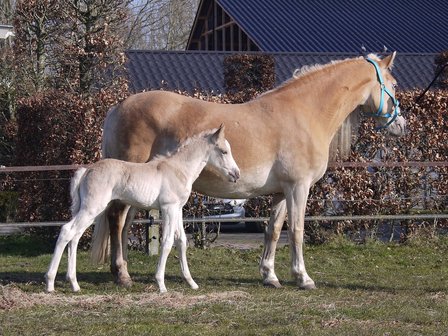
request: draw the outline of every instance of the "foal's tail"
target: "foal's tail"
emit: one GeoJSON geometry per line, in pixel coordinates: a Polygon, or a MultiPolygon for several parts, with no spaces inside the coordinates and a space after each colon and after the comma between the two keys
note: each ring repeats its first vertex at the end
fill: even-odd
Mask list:
{"type": "Polygon", "coordinates": [[[87,169],[83,167],[80,167],[75,173],[71,181],[70,193],[71,195],[72,202],[71,209],[72,217],[74,217],[78,212],[80,208],[81,203],[79,191],[79,187],[85,173],[87,169]]]}
{"type": "Polygon", "coordinates": [[[105,263],[107,258],[110,254],[109,233],[109,225],[106,213],[106,211],[104,211],[96,218],[92,240],[92,246],[90,256],[91,262],[96,264],[105,263]]]}

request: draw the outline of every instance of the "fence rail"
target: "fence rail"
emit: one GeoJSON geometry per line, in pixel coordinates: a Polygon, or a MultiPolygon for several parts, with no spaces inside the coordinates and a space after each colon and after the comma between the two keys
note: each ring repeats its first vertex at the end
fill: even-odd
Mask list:
{"type": "MultiPolygon", "coordinates": [[[[304,221],[339,221],[350,220],[354,221],[377,220],[383,220],[387,221],[392,220],[412,220],[414,219],[427,220],[448,219],[448,213],[439,213],[437,214],[413,214],[391,215],[356,215],[334,216],[306,216],[304,221]]],[[[183,218],[184,223],[218,223],[216,222],[225,223],[256,222],[265,222],[269,221],[269,217],[258,217],[232,218],[233,219],[225,218],[220,218],[218,216],[215,218],[183,218]]],[[[61,226],[68,221],[53,221],[51,222],[16,222],[18,223],[8,222],[0,223],[0,228],[19,228],[42,227],[54,227],[61,226]]],[[[163,221],[160,219],[138,219],[133,221],[133,224],[146,224],[150,223],[159,224],[163,221]]]]}
{"type": "MultiPolygon", "coordinates": [[[[358,215],[336,216],[309,216],[305,217],[305,221],[342,221],[346,220],[357,221],[380,220],[410,220],[414,219],[427,220],[448,219],[448,213],[439,213],[437,214],[412,214],[390,215],[358,215]]],[[[386,167],[390,168],[397,167],[414,167],[418,168],[427,167],[448,167],[448,161],[419,161],[397,162],[385,162],[368,161],[364,162],[330,162],[327,168],[357,168],[380,167],[386,167]]],[[[62,171],[75,170],[81,167],[88,167],[90,164],[82,165],[75,164],[73,165],[59,165],[37,166],[14,166],[8,167],[0,166],[0,173],[40,172],[49,171],[62,171]]],[[[222,223],[249,222],[264,222],[269,221],[269,217],[251,217],[234,219],[222,218],[217,217],[215,218],[184,218],[184,223],[199,223],[204,222],[211,223],[218,222],[222,223]]],[[[27,228],[34,227],[45,227],[60,226],[67,222],[64,221],[55,221],[51,222],[29,222],[11,223],[13,222],[0,223],[0,230],[27,228]]],[[[152,223],[159,224],[162,220],[139,219],[132,222],[145,224],[152,223]]]]}
{"type": "MultiPolygon", "coordinates": [[[[444,167],[448,166],[448,161],[417,161],[395,162],[387,162],[368,161],[364,162],[329,162],[328,168],[357,168],[380,167],[387,167],[391,168],[396,167],[444,167]]],[[[0,168],[0,173],[29,172],[33,172],[70,170],[75,170],[81,167],[87,167],[91,164],[80,165],[76,164],[72,165],[59,165],[37,166],[12,166],[8,167],[2,166],[0,168]]]]}

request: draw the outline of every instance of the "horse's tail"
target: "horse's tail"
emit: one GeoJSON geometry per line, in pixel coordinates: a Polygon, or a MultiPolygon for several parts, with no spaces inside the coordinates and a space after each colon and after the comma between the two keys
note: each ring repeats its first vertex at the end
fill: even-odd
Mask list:
{"type": "Polygon", "coordinates": [[[114,121],[114,115],[118,105],[115,105],[110,108],[106,115],[103,126],[103,130],[101,146],[101,150],[102,158],[107,158],[111,155],[108,150],[108,143],[110,140],[110,136],[115,136],[115,134],[113,135],[108,133],[111,133],[110,128],[113,127],[114,121]]]}
{"type": "Polygon", "coordinates": [[[75,173],[71,181],[70,193],[72,201],[71,208],[71,212],[73,217],[77,214],[80,208],[81,200],[80,201],[79,187],[85,173],[87,169],[83,167],[80,167],[75,173]]]}
{"type": "Polygon", "coordinates": [[[105,263],[107,258],[110,254],[109,233],[109,225],[106,213],[106,211],[104,211],[96,218],[92,240],[92,245],[90,257],[92,262],[96,264],[105,263]]]}
{"type": "MultiPolygon", "coordinates": [[[[92,238],[92,244],[90,256],[91,262],[97,264],[106,262],[106,260],[110,253],[109,234],[109,224],[107,216],[107,209],[97,216],[95,223],[94,230],[92,238]]],[[[103,130],[101,146],[102,159],[109,158],[111,155],[108,150],[108,142],[110,138],[109,131],[110,127],[113,122],[113,115],[116,109],[117,109],[117,105],[110,108],[106,116],[103,127],[103,130]]]]}

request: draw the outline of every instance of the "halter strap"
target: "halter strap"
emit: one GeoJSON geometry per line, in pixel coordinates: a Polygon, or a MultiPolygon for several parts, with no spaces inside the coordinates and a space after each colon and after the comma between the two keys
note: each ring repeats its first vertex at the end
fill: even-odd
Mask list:
{"type": "Polygon", "coordinates": [[[387,88],[384,83],[384,81],[378,64],[376,61],[366,57],[366,61],[372,64],[376,71],[378,81],[380,84],[381,95],[380,98],[380,102],[378,110],[375,114],[370,114],[370,116],[379,117],[391,118],[386,124],[382,126],[376,127],[376,130],[387,128],[391,123],[393,123],[399,114],[399,102],[394,96],[387,88]],[[382,115],[382,111],[385,99],[384,98],[385,93],[390,97],[394,105],[394,109],[393,114],[387,113],[382,115]]]}

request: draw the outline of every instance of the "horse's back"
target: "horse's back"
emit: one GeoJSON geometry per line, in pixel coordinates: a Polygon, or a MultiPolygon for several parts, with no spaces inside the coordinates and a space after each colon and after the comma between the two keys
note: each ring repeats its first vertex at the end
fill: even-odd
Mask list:
{"type": "Polygon", "coordinates": [[[225,120],[218,116],[224,115],[225,111],[229,109],[229,105],[212,103],[166,91],[151,91],[132,95],[118,105],[111,108],[106,117],[104,125],[102,149],[104,158],[115,158],[127,161],[140,162],[145,162],[157,154],[164,154],[175,149],[181,141],[202,130],[217,127],[225,120]],[[210,116],[212,113],[219,121],[212,123],[210,116]]]}

